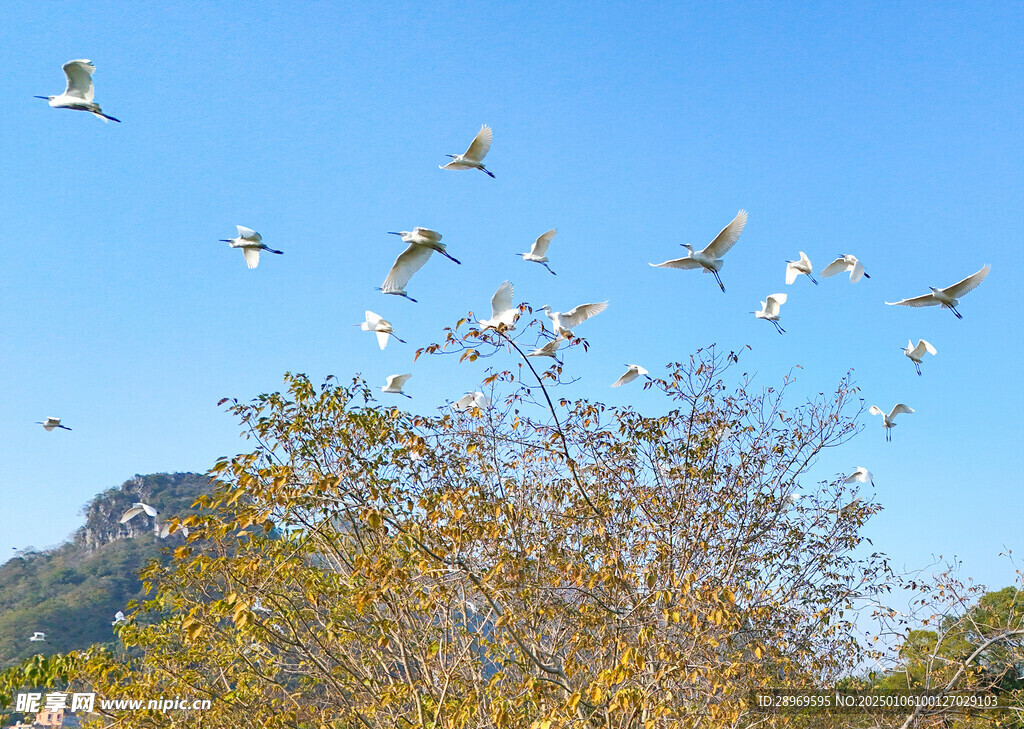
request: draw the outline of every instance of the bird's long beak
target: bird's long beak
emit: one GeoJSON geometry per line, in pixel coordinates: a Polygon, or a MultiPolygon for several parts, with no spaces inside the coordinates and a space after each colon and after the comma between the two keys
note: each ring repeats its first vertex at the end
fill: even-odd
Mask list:
{"type": "Polygon", "coordinates": [[[455,159],[455,155],[447,154],[444,156],[455,159]]]}
{"type": "Polygon", "coordinates": [[[401,233],[397,232],[389,232],[386,234],[401,235],[401,233]]]}
{"type": "Polygon", "coordinates": [[[231,239],[219,239],[219,242],[231,242],[231,239]]]}
{"type": "Polygon", "coordinates": [[[34,98],[49,100],[50,97],[48,96],[34,96],[34,98]]]}

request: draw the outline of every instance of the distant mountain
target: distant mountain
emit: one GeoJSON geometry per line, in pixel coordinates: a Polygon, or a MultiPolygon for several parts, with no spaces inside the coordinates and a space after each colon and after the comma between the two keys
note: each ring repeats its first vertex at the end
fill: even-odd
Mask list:
{"type": "Polygon", "coordinates": [[[125,525],[117,522],[137,500],[152,505],[160,512],[158,519],[185,515],[196,497],[211,490],[207,477],[192,473],[139,475],[94,497],[82,510],[86,521],[65,543],[45,551],[23,550],[0,568],[0,671],[36,653],[47,655],[114,641],[111,623],[117,610],[124,610],[128,601],[142,596],[138,572],[150,559],[166,557],[161,548],[182,543],[178,534],[162,540],[153,535],[153,519],[141,514],[125,525]],[[46,633],[46,642],[28,642],[35,630],[46,633]]]}

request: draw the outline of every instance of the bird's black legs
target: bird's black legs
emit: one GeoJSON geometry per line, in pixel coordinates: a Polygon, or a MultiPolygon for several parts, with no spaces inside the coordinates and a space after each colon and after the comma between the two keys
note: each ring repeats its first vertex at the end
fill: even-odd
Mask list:
{"type": "Polygon", "coordinates": [[[483,166],[482,165],[477,169],[479,169],[493,179],[495,178],[495,175],[488,170],[483,166]]]}
{"type": "Polygon", "coordinates": [[[780,334],[780,335],[785,333],[785,329],[776,321],[772,320],[770,320],[780,334]]]}
{"type": "Polygon", "coordinates": [[[557,275],[553,270],[552,271],[548,265],[549,264],[543,263],[545,264],[541,264],[553,275],[557,275]]]}
{"type": "Polygon", "coordinates": [[[718,284],[723,292],[727,291],[726,290],[723,283],[722,282],[717,271],[712,271],[718,284]]]}
{"type": "Polygon", "coordinates": [[[444,251],[440,251],[443,255],[457,264],[461,265],[461,262],[446,252],[444,251]]]}
{"type": "Polygon", "coordinates": [[[918,375],[920,376],[922,375],[922,371],[919,363],[915,362],[915,367],[918,375]]]}
{"type": "Polygon", "coordinates": [[[959,313],[955,307],[950,307],[952,312],[955,314],[958,319],[962,319],[963,318],[961,314],[959,313]]]}
{"type": "Polygon", "coordinates": [[[809,273],[808,275],[809,279],[811,280],[813,284],[818,285],[818,281],[812,276],[809,273]]]}

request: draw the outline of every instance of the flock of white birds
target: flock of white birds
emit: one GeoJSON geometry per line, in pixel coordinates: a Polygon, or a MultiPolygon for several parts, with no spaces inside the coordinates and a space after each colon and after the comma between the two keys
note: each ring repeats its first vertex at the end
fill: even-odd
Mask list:
{"type": "MultiPolygon", "coordinates": [[[[388,232],[401,238],[408,246],[398,255],[378,290],[416,302],[406,290],[411,279],[436,252],[457,264],[461,263],[447,251],[440,232],[417,226],[411,231],[388,232]]],[[[649,266],[685,270],[699,270],[712,274],[724,294],[726,289],[719,274],[724,264],[724,256],[735,246],[747,222],[748,213],[741,209],[707,246],[698,251],[691,244],[682,244],[689,254],[649,266]]],[[[89,112],[105,121],[121,121],[103,112],[94,99],[92,76],[96,69],[91,61],[77,58],[62,65],[68,83],[62,95],[35,97],[46,99],[51,107],[89,112]]],[[[582,304],[562,313],[545,306],[541,308],[551,322],[552,338],[526,356],[557,358],[557,351],[579,325],[607,309],[607,302],[582,304]]],[[[979,271],[945,288],[931,288],[929,293],[885,304],[914,307],[938,306],[950,309],[957,318],[963,318],[958,309],[959,299],[977,287],[989,273],[991,266],[985,265],[979,271]]],[[[479,170],[492,178],[496,177],[482,164],[493,142],[493,130],[484,124],[464,153],[447,156],[453,161],[438,167],[448,170],[479,170]]],[[[492,317],[478,322],[481,329],[513,330],[520,310],[513,302],[514,288],[508,280],[500,285],[491,300],[492,317]]],[[[238,224],[236,238],[220,240],[242,251],[248,269],[257,269],[262,251],[280,255],[284,252],[267,247],[258,232],[238,224]]],[[[841,254],[818,273],[825,279],[848,271],[851,284],[870,277],[855,255],[841,254]]],[[[363,331],[373,332],[382,351],[391,338],[404,343],[395,333],[392,323],[367,309],[364,322],[357,324],[363,331]]],[[[553,228],[537,237],[529,252],[514,254],[529,262],[539,263],[553,275],[557,275],[549,266],[548,249],[558,230],[553,228]]],[[[786,293],[773,293],[767,296],[754,316],[771,322],[780,334],[786,333],[780,322],[780,310],[788,298],[786,293]]],[[[803,274],[817,285],[811,261],[805,252],[799,250],[799,260],[786,260],[785,283],[790,286],[803,274]]],[[[154,519],[154,534],[164,538],[171,532],[168,524],[157,521],[158,510],[141,502],[134,504],[119,521],[124,524],[141,513],[154,519]]],[[[911,339],[902,351],[913,362],[919,376],[924,354],[938,354],[934,345],[920,338],[915,346],[911,339]]],[[[482,392],[470,392],[450,405],[458,412],[491,407],[490,401],[482,392]]],[[[888,414],[874,404],[868,412],[882,416],[887,442],[898,414],[915,412],[911,407],[898,402],[888,414]]],[[[402,390],[411,373],[389,375],[381,392],[411,397],[402,390]]],[[[649,373],[638,364],[626,364],[627,370],[610,387],[619,387],[649,373]]],[[[865,467],[859,467],[844,482],[873,483],[873,476],[865,467]]],[[[72,430],[54,416],[38,422],[49,432],[57,429],[72,430]]],[[[29,641],[45,641],[45,633],[36,632],[29,641]]],[[[124,619],[123,613],[118,613],[114,624],[124,619]]],[[[793,493],[789,498],[793,502],[801,496],[793,493]]]]}

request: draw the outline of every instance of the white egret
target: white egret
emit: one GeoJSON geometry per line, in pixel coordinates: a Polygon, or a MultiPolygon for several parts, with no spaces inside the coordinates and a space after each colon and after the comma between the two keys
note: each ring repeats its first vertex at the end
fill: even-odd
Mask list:
{"type": "Polygon", "coordinates": [[[931,293],[895,302],[884,302],[888,305],[896,305],[916,307],[922,307],[940,305],[944,308],[950,308],[959,320],[963,316],[957,311],[956,307],[959,303],[958,297],[965,295],[974,289],[983,281],[990,271],[990,265],[986,265],[977,272],[954,284],[942,289],[930,287],[931,293]]]}
{"type": "Polygon", "coordinates": [[[487,409],[491,407],[491,402],[489,398],[480,391],[468,393],[458,400],[451,404],[451,409],[457,412],[465,412],[475,408],[482,410],[487,409]]]}
{"type": "Polygon", "coordinates": [[[541,308],[552,322],[552,327],[557,335],[565,337],[573,336],[572,329],[590,318],[602,312],[607,308],[608,302],[580,304],[567,312],[555,312],[547,304],[541,308]]]}
{"type": "Polygon", "coordinates": [[[402,395],[411,399],[411,397],[402,391],[403,385],[412,375],[410,374],[402,374],[398,375],[391,375],[387,377],[387,384],[381,387],[382,393],[397,394],[402,395]]]}
{"type": "Polygon", "coordinates": [[[921,364],[924,356],[926,352],[932,355],[936,355],[937,351],[934,346],[925,340],[919,339],[915,347],[912,341],[908,339],[908,344],[906,348],[901,348],[904,353],[914,364],[918,375],[922,375],[921,364]]]}
{"type": "Polygon", "coordinates": [[[527,253],[515,254],[521,256],[524,261],[541,263],[552,275],[557,275],[548,265],[549,260],[546,255],[548,247],[552,239],[557,233],[557,229],[553,228],[538,237],[531,247],[531,250],[527,253]]]}
{"type": "Polygon", "coordinates": [[[384,350],[390,337],[394,337],[398,341],[404,344],[406,342],[398,337],[394,333],[391,323],[372,311],[365,310],[365,322],[354,326],[358,326],[364,331],[375,331],[380,349],[384,350]]]}
{"type": "Polygon", "coordinates": [[[795,492],[788,494],[785,498],[785,502],[791,505],[795,505],[800,499],[804,498],[805,495],[795,492]]]}
{"type": "Polygon", "coordinates": [[[457,264],[461,265],[461,262],[446,252],[446,245],[441,243],[442,234],[427,228],[419,227],[414,227],[413,231],[388,232],[388,234],[400,236],[403,241],[412,245],[422,246],[438,252],[451,260],[457,264]]]}
{"type": "Polygon", "coordinates": [[[713,273],[722,291],[726,291],[718,273],[724,264],[722,258],[733,246],[742,232],[747,221],[747,212],[741,209],[730,223],[724,228],[719,233],[711,243],[701,251],[696,251],[691,244],[681,244],[691,252],[687,257],[671,260],[658,264],[648,264],[654,267],[663,267],[679,269],[691,269],[702,268],[705,273],[713,273]]]}
{"type": "Polygon", "coordinates": [[[855,471],[844,479],[843,484],[849,484],[857,482],[862,483],[870,483],[874,486],[873,479],[873,475],[866,467],[858,466],[855,471]]]}
{"type": "Polygon", "coordinates": [[[120,123],[118,119],[103,113],[99,105],[94,102],[94,88],[91,75],[96,69],[92,62],[86,59],[77,59],[66,62],[62,67],[67,80],[66,90],[60,95],[54,96],[35,96],[35,98],[46,99],[51,107],[85,111],[89,112],[106,121],[112,121],[120,123]]]}
{"type": "Polygon", "coordinates": [[[438,251],[456,263],[461,263],[447,253],[445,245],[440,243],[441,234],[426,228],[416,227],[413,231],[391,232],[387,233],[401,236],[403,241],[410,245],[397,257],[384,282],[380,289],[383,293],[401,296],[415,302],[417,301],[408,295],[405,288],[412,276],[423,267],[434,251],[438,251]]]}
{"type": "Polygon", "coordinates": [[[120,519],[118,523],[125,524],[137,515],[143,512],[149,516],[154,518],[158,515],[158,511],[153,507],[147,504],[140,502],[136,502],[132,506],[120,519]]]}
{"type": "Polygon", "coordinates": [[[263,606],[261,600],[259,596],[257,596],[254,602],[252,609],[254,612],[258,612],[267,613],[267,614],[272,613],[272,610],[267,608],[263,606]]]}
{"type": "Polygon", "coordinates": [[[518,307],[513,305],[514,287],[510,282],[505,281],[498,288],[491,299],[492,318],[477,321],[482,331],[491,328],[498,330],[500,326],[504,326],[506,330],[512,330],[519,315],[518,307]]]}
{"type": "Polygon", "coordinates": [[[785,281],[788,286],[794,283],[799,274],[807,275],[810,280],[816,285],[819,283],[814,279],[811,261],[803,251],[799,251],[799,260],[795,261],[787,260],[786,273],[785,281]]]}
{"type": "Polygon", "coordinates": [[[37,424],[41,424],[47,432],[51,432],[57,428],[68,430],[73,430],[70,428],[61,424],[61,419],[54,417],[48,417],[43,421],[36,421],[37,424]]]}
{"type": "Polygon", "coordinates": [[[527,354],[528,357],[549,357],[558,361],[555,353],[566,340],[564,337],[556,337],[545,344],[541,347],[535,349],[527,354]]]}
{"type": "Polygon", "coordinates": [[[851,283],[857,283],[862,277],[867,278],[871,277],[865,272],[863,264],[854,256],[847,254],[840,254],[838,257],[821,271],[820,275],[825,278],[833,276],[846,271],[850,272],[849,279],[851,283]]]}
{"type": "Polygon", "coordinates": [[[35,631],[29,639],[30,642],[37,642],[41,641],[45,642],[46,638],[45,632],[35,631]]]}
{"type": "Polygon", "coordinates": [[[633,381],[639,376],[648,374],[647,370],[640,366],[635,364],[626,364],[627,371],[616,380],[610,387],[616,388],[633,381]]]}
{"type": "Polygon", "coordinates": [[[114,617],[114,621],[110,624],[113,626],[117,624],[126,620],[125,614],[121,611],[117,611],[114,617]]]}
{"type": "Polygon", "coordinates": [[[493,130],[488,125],[483,125],[465,153],[458,155],[448,155],[453,161],[440,167],[440,169],[462,170],[467,169],[478,169],[493,178],[496,177],[481,163],[489,150],[493,137],[493,130]]]}
{"type": "Polygon", "coordinates": [[[781,335],[786,332],[779,323],[779,313],[781,305],[787,301],[787,294],[783,293],[776,293],[766,297],[766,300],[761,302],[762,307],[761,311],[757,311],[751,312],[758,318],[770,321],[781,335]]]}
{"type": "Polygon", "coordinates": [[[230,248],[242,248],[246,264],[249,269],[255,269],[259,265],[260,251],[265,250],[270,253],[283,254],[283,251],[272,249],[265,245],[260,234],[244,226],[236,225],[238,236],[232,239],[220,239],[220,242],[228,242],[230,248]]]}
{"type": "Polygon", "coordinates": [[[883,418],[883,426],[886,432],[886,441],[891,442],[891,429],[896,425],[894,421],[896,416],[902,413],[914,413],[915,411],[905,404],[899,403],[894,406],[887,416],[879,407],[874,405],[869,408],[869,413],[873,415],[881,415],[883,418]]]}

